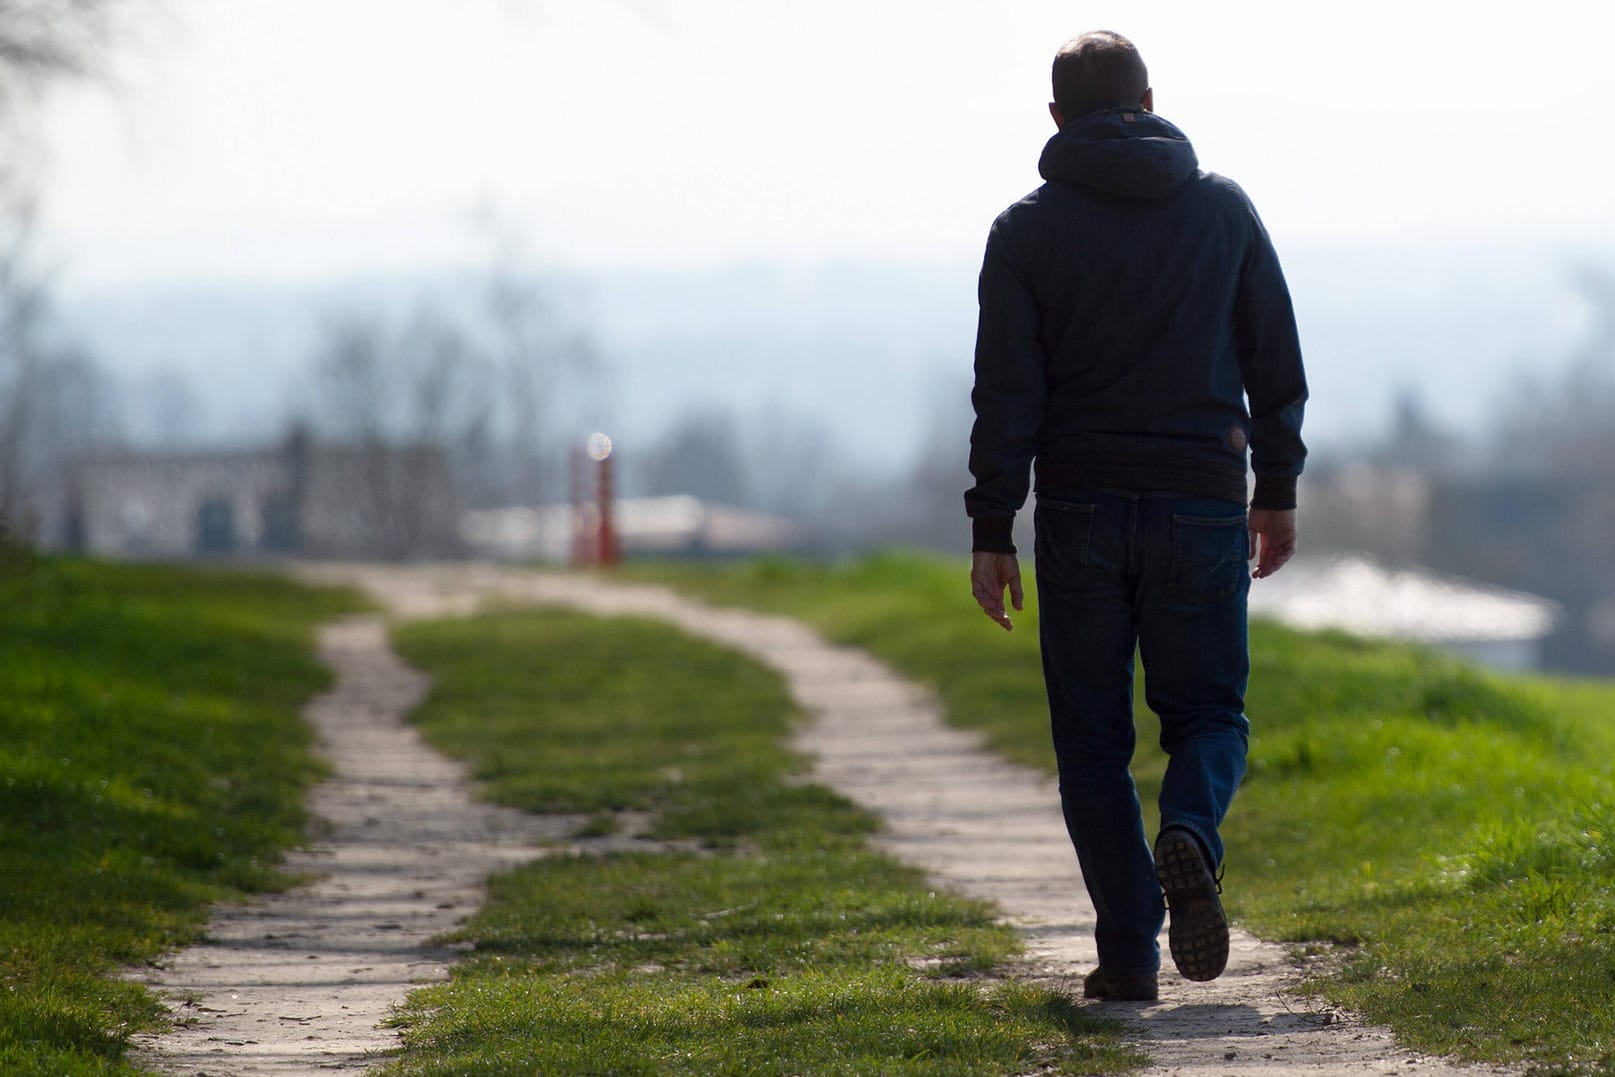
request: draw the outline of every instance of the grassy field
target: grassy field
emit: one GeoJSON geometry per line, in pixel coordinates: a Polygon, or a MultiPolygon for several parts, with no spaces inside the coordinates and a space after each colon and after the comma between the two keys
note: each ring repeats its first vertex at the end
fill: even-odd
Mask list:
{"type": "MultiPolygon", "coordinates": [[[[1605,1073],[1615,1067],[1615,684],[1490,676],[1431,652],[1332,635],[1308,636],[1261,623],[1253,627],[1253,679],[1247,708],[1253,724],[1251,770],[1227,824],[1226,903],[1242,925],[1262,936],[1327,951],[1312,986],[1327,998],[1391,1025],[1408,1045],[1472,1058],[1524,1062],[1539,1074],[1605,1073]]],[[[795,614],[837,640],[868,648],[938,691],[952,722],[985,730],[995,748],[1018,761],[1052,770],[1037,652],[1035,607],[1022,614],[1010,635],[986,621],[970,599],[965,562],[893,555],[830,568],[772,561],[725,567],[666,566],[634,569],[634,575],[667,580],[713,601],[795,614]]],[[[1153,802],[1164,763],[1140,692],[1140,752],[1136,772],[1145,802],[1153,802]]]]}
{"type": "Polygon", "coordinates": [[[115,978],[118,969],[195,938],[212,902],[280,884],[269,864],[301,834],[301,794],[314,772],[297,706],[327,680],[311,655],[311,625],[353,605],[351,597],[305,591],[282,581],[232,574],[43,561],[10,554],[0,574],[0,1074],[55,1076],[135,1073],[122,1059],[128,1035],[161,1019],[151,993],[115,978]]]}
{"type": "Polygon", "coordinates": [[[383,1071],[394,1076],[547,1073],[682,1074],[968,1074],[1125,1072],[1140,1060],[1118,1044],[1115,1027],[1087,1016],[1061,994],[983,978],[1019,944],[979,903],[929,891],[920,876],[867,848],[873,820],[833,794],[799,779],[803,765],[782,744],[795,713],[778,677],[726,650],[679,636],[663,625],[546,611],[405,626],[395,633],[401,652],[434,677],[434,692],[415,718],[432,743],[469,761],[495,800],[534,811],[580,814],[582,834],[609,833],[625,811],[652,814],[644,852],[552,857],[496,878],[488,906],[458,934],[473,949],[448,984],[417,991],[401,1016],[407,1051],[383,1071]]]}

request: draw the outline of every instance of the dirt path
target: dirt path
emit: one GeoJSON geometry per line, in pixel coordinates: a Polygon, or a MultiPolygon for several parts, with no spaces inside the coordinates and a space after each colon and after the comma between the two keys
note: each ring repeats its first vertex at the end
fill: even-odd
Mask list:
{"type": "MultiPolygon", "coordinates": [[[[184,953],[157,984],[172,990],[207,992],[198,1026],[156,1046],[163,1061],[188,1074],[302,1073],[362,1066],[362,1053],[389,1049],[394,1037],[373,1026],[416,980],[440,976],[449,956],[426,943],[474,907],[486,872],[534,852],[527,844],[539,836],[561,837],[572,827],[477,805],[465,796],[458,769],[424,751],[397,718],[422,691],[420,676],[383,661],[377,625],[344,626],[325,642],[327,658],[343,671],[342,635],[371,633],[357,695],[338,703],[350,674],[314,709],[328,711],[375,773],[346,794],[319,798],[313,809],[334,822],[327,847],[293,866],[332,873],[314,886],[248,911],[225,914],[211,932],[221,945],[184,953]],[[362,747],[374,735],[393,746],[382,753],[362,747]],[[405,863],[395,841],[414,849],[421,859],[405,863]]],[[[880,845],[950,888],[996,902],[1027,939],[1029,973],[1080,992],[1080,976],[1093,965],[1092,915],[1061,820],[1054,785],[1045,775],[1007,764],[983,749],[977,737],[944,725],[933,698],[860,651],[832,646],[790,620],[702,606],[663,590],[480,566],[401,568],[321,566],[304,570],[310,580],[361,584],[401,618],[465,613],[488,601],[569,605],[599,613],[657,617],[747,654],[780,671],[813,720],[799,734],[799,747],[815,759],[815,776],[886,819],[880,845]]],[[[1106,1005],[1133,1025],[1157,1075],[1356,1075],[1508,1072],[1494,1069],[1464,1070],[1397,1048],[1388,1033],[1290,995],[1299,974],[1282,949],[1236,931],[1228,973],[1210,985],[1190,985],[1167,969],[1159,1003],[1106,1005]]],[[[336,733],[325,732],[340,785],[350,780],[336,733]]]]}
{"type": "Polygon", "coordinates": [[[423,696],[428,681],[393,656],[380,619],[342,621],[321,632],[320,657],[337,673],[334,687],[306,708],[333,775],[311,792],[309,808],[324,832],[318,846],[290,857],[289,870],[318,876],[312,884],[246,906],[221,908],[210,925],[207,943],[181,952],[159,968],[142,971],[138,979],[178,999],[176,1033],[138,1044],[137,1062],[183,1074],[284,1075],[363,1070],[378,1052],[396,1047],[395,1035],[377,1027],[413,984],[443,977],[455,953],[430,944],[478,906],[489,873],[538,854],[535,841],[555,833],[558,823],[471,801],[460,766],[427,749],[402,718],[423,696]]]}

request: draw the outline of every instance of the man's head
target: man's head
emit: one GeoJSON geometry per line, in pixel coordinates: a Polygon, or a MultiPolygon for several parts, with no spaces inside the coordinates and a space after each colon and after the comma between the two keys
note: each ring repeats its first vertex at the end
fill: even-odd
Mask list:
{"type": "Polygon", "coordinates": [[[1059,49],[1052,64],[1053,99],[1049,107],[1057,125],[1063,126],[1064,121],[1098,109],[1121,106],[1139,106],[1146,110],[1153,110],[1153,98],[1145,65],[1136,47],[1125,37],[1109,31],[1091,31],[1074,38],[1059,49]]]}

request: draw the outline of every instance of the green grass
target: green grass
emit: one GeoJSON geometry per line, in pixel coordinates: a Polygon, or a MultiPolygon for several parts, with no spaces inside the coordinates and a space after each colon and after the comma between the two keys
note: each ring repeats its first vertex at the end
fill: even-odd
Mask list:
{"type": "Polygon", "coordinates": [[[158,1026],[162,1010],[149,991],[117,979],[117,970],[196,938],[212,902],[280,884],[272,865],[281,851],[300,837],[302,793],[314,772],[297,706],[327,681],[311,654],[311,625],[354,604],[350,596],[309,592],[282,581],[245,575],[37,560],[13,553],[0,574],[0,1074],[134,1074],[122,1057],[130,1032],[158,1026]]]}
{"type": "MultiPolygon", "coordinates": [[[[1312,988],[1391,1027],[1409,1046],[1473,1058],[1526,1063],[1541,1074],[1615,1071],[1615,684],[1484,674],[1433,652],[1328,634],[1308,636],[1259,622],[1252,629],[1253,677],[1246,707],[1253,723],[1250,773],[1227,822],[1227,903],[1237,919],[1260,936],[1301,944],[1331,943],[1312,988]]],[[[799,615],[838,641],[864,646],[938,691],[952,722],[985,730],[995,748],[1015,760],[1052,770],[1036,643],[1036,610],[1029,608],[1009,635],[987,622],[970,599],[965,562],[889,554],[836,567],[769,561],[726,567],[659,566],[634,570],[636,575],[669,580],[710,600],[799,615]]],[[[1153,802],[1165,763],[1139,692],[1140,751],[1135,770],[1143,797],[1153,802]]]]}
{"type": "Polygon", "coordinates": [[[415,718],[433,744],[467,760],[494,800],[536,811],[584,814],[588,833],[611,832],[610,816],[624,810],[654,813],[650,836],[680,843],[613,855],[551,857],[494,879],[488,906],[456,935],[473,949],[447,984],[418,991],[401,1013],[406,1052],[383,1072],[393,1075],[547,1073],[682,1074],[971,1074],[1123,1072],[1141,1061],[1118,1043],[1116,1026],[1092,1018],[1059,993],[984,978],[1019,947],[984,904],[930,891],[919,874],[869,850],[873,820],[832,793],[802,780],[803,765],[782,743],[796,715],[779,678],[731,652],[683,637],[664,625],[551,612],[512,612],[469,620],[405,626],[395,633],[401,652],[435,678],[433,692],[415,718]]]}

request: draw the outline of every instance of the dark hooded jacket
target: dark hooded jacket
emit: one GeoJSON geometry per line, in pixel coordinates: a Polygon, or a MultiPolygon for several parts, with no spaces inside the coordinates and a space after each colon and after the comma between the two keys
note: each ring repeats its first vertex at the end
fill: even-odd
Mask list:
{"type": "Polygon", "coordinates": [[[1246,446],[1256,478],[1252,507],[1292,509],[1306,451],[1299,434],[1307,389],[1290,297],[1272,244],[1248,197],[1232,180],[1201,171],[1189,140],[1172,124],[1137,107],[1096,111],[1070,121],[1047,143],[1039,165],[1045,184],[1001,214],[991,228],[979,282],[980,315],[975,356],[974,423],[969,464],[976,485],[964,495],[977,550],[1014,552],[1010,527],[1028,492],[1030,466],[1035,458],[1037,490],[1051,494],[1099,489],[1172,492],[1246,502],[1246,446]]]}

